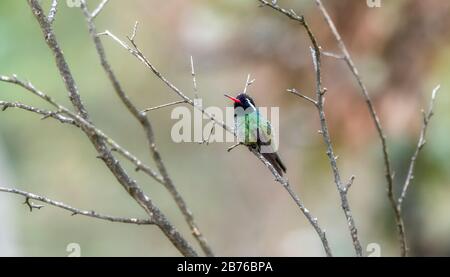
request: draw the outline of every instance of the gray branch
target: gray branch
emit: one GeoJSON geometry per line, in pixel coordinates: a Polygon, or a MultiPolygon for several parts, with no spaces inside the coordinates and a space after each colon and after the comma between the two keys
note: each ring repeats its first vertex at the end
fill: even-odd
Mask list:
{"type": "MultiPolygon", "coordinates": [[[[81,124],[91,132],[102,138],[112,147],[111,150],[120,154],[136,166],[136,172],[141,170],[161,184],[163,183],[162,177],[156,172],[123,147],[116,142],[102,131],[95,126],[85,120],[80,116],[72,112],[68,109],[57,102],[47,94],[35,88],[31,82],[26,82],[19,79],[14,74],[12,77],[0,75],[0,81],[15,84],[34,94],[55,107],[59,112],[68,116],[74,120],[74,122],[64,120],[59,122],[66,123],[74,123],[78,128],[81,124]]],[[[50,111],[44,111],[36,108],[30,110],[31,107],[21,107],[20,108],[37,113],[45,112],[44,117],[47,118],[50,111]]],[[[11,106],[13,103],[8,104],[4,102],[6,106],[11,106]]],[[[4,110],[9,107],[3,107],[4,110]]]]}
{"type": "MultiPolygon", "coordinates": [[[[149,147],[151,156],[155,162],[157,167],[163,178],[163,184],[172,196],[174,199],[178,207],[184,216],[194,236],[197,240],[207,256],[213,256],[213,252],[206,239],[202,234],[196,223],[193,215],[187,206],[186,202],[178,191],[169,174],[156,145],[153,128],[145,113],[141,112],[133,103],[124,90],[112,69],[107,59],[104,47],[100,39],[97,35],[94,19],[89,12],[84,0],[81,3],[81,7],[87,21],[89,32],[93,41],[102,66],[112,85],[116,93],[128,110],[139,123],[144,130],[149,147]]],[[[136,23],[130,40],[134,41],[136,34],[138,24],[136,23]]]]}
{"type": "Polygon", "coordinates": [[[51,24],[54,22],[56,15],[58,7],[58,0],[52,0],[51,6],[47,17],[47,21],[51,24]]]}
{"type": "Polygon", "coordinates": [[[0,101],[0,106],[2,111],[4,111],[9,108],[14,108],[23,110],[35,113],[41,115],[42,115],[41,119],[45,119],[50,117],[55,119],[62,123],[70,124],[73,125],[77,126],[77,125],[76,121],[70,118],[61,115],[61,112],[56,112],[48,110],[46,110],[38,108],[18,102],[12,102],[0,101]]]}
{"type": "Polygon", "coordinates": [[[330,257],[332,256],[332,252],[327,239],[325,231],[319,226],[317,218],[312,215],[309,210],[305,207],[303,203],[299,197],[292,189],[288,180],[279,175],[277,171],[269,161],[260,153],[254,149],[250,147],[249,149],[254,155],[258,157],[263,164],[269,169],[274,176],[276,181],[282,185],[286,190],[307,219],[313,227],[320,238],[325,251],[327,256],[330,257]]]}
{"type": "Polygon", "coordinates": [[[248,73],[247,77],[243,92],[245,94],[246,94],[249,87],[250,86],[255,82],[255,79],[251,79],[251,75],[249,74],[248,73]]]}
{"type": "Polygon", "coordinates": [[[194,99],[198,99],[198,92],[196,79],[196,75],[194,65],[194,60],[192,56],[190,58],[191,69],[191,73],[193,85],[194,95],[194,99]]]}
{"type": "MultiPolygon", "coordinates": [[[[148,175],[153,177],[157,182],[163,183],[162,177],[160,176],[121,146],[102,131],[89,122],[82,118],[81,116],[74,113],[58,103],[45,93],[35,88],[32,83],[22,81],[15,76],[11,77],[3,76],[0,75],[0,81],[15,84],[38,96],[52,105],[56,107],[59,112],[58,113],[64,114],[69,117],[67,120],[59,121],[63,123],[68,123],[84,129],[93,134],[103,139],[112,147],[111,151],[116,151],[136,165],[136,170],[141,170],[147,173],[148,175]]],[[[2,102],[9,107],[20,108],[37,114],[41,114],[48,117],[49,111],[42,110],[26,105],[19,103],[2,102]]],[[[56,119],[53,115],[52,117],[56,119]]]]}
{"type": "Polygon", "coordinates": [[[178,100],[180,101],[176,101],[164,104],[149,108],[147,108],[141,111],[141,113],[148,113],[149,111],[153,111],[159,109],[167,107],[184,103],[186,103],[186,101],[184,100],[178,100]]]}
{"type": "Polygon", "coordinates": [[[363,82],[358,70],[355,65],[344,42],[341,37],[334,23],[329,14],[320,0],[315,0],[315,2],[322,14],[332,33],[335,38],[342,53],[342,58],[346,63],[357,82],[361,90],[363,96],[368,107],[369,112],[377,131],[381,144],[385,169],[385,176],[387,183],[387,192],[389,201],[394,213],[401,249],[401,256],[407,256],[407,246],[404,223],[400,212],[397,208],[396,200],[393,192],[394,183],[393,185],[394,178],[391,164],[387,144],[386,137],[379,118],[374,106],[373,102],[365,85],[363,82]]]}
{"type": "Polygon", "coordinates": [[[53,200],[43,196],[38,195],[17,189],[11,188],[0,187],[0,192],[10,193],[20,195],[25,197],[26,199],[25,203],[30,207],[30,211],[34,208],[39,209],[43,207],[42,205],[36,205],[28,200],[32,199],[69,211],[74,215],[81,215],[94,218],[113,222],[134,224],[141,225],[145,225],[154,224],[153,220],[133,218],[116,217],[108,215],[100,214],[94,211],[90,211],[78,209],[68,205],[62,202],[53,200]]]}
{"type": "Polygon", "coordinates": [[[410,184],[414,177],[414,173],[415,165],[417,159],[420,152],[426,144],[426,135],[429,124],[432,117],[434,113],[433,112],[436,96],[440,88],[440,84],[433,89],[431,98],[427,112],[423,111],[423,121],[421,130],[416,148],[414,153],[411,158],[410,164],[408,169],[408,173],[403,186],[401,194],[397,202],[397,208],[401,213],[402,208],[402,204],[406,196],[406,194],[410,184]]]}
{"type": "Polygon", "coordinates": [[[288,89],[287,92],[289,92],[295,95],[308,101],[314,105],[316,108],[318,104],[317,101],[307,96],[302,94],[299,92],[294,88],[290,89],[288,89]]]}
{"type": "Polygon", "coordinates": [[[105,6],[109,1],[110,0],[102,0],[102,1],[97,7],[90,15],[90,16],[92,19],[96,18],[98,14],[102,11],[105,6]]]}
{"type": "MultiPolygon", "coordinates": [[[[138,204],[146,211],[148,215],[181,253],[186,256],[197,256],[197,253],[168,220],[164,214],[156,207],[148,196],[143,191],[136,181],[130,178],[128,174],[117,159],[113,156],[104,139],[91,132],[83,125],[80,126],[98,152],[98,156],[105,164],[123,187],[138,204]]],[[[46,18],[38,0],[27,0],[33,13],[39,24],[46,42],[49,48],[55,57],[57,67],[68,92],[69,92],[69,98],[76,110],[85,121],[89,122],[89,115],[81,100],[75,81],[56,38],[52,28],[46,18]]]]}
{"type": "MultiPolygon", "coordinates": [[[[275,4],[262,0],[258,0],[263,6],[267,6],[289,17],[289,18],[298,22],[303,26],[312,44],[311,50],[316,78],[316,100],[309,99],[302,95],[301,97],[316,105],[319,115],[321,127],[321,134],[327,149],[326,153],[328,157],[334,177],[335,183],[340,196],[341,206],[344,212],[346,218],[353,243],[354,248],[357,256],[362,256],[362,248],[358,236],[357,229],[349,204],[347,195],[349,186],[343,185],[341,178],[333,148],[324,110],[324,97],[326,90],[322,85],[321,66],[321,56],[320,47],[314,35],[304,17],[298,15],[292,10],[286,10],[275,4]]],[[[295,88],[294,90],[289,90],[291,93],[296,92],[295,88]]],[[[296,94],[300,97],[299,93],[296,94]]]]}

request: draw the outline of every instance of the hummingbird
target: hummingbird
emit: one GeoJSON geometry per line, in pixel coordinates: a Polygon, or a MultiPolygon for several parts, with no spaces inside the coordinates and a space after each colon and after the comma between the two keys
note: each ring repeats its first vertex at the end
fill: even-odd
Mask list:
{"type": "Polygon", "coordinates": [[[245,93],[241,93],[234,97],[225,94],[225,96],[234,102],[234,128],[238,143],[257,149],[276,170],[281,177],[286,172],[286,168],[278,154],[273,146],[274,139],[273,130],[269,121],[260,114],[259,110],[256,106],[254,101],[250,96],[245,93]]]}

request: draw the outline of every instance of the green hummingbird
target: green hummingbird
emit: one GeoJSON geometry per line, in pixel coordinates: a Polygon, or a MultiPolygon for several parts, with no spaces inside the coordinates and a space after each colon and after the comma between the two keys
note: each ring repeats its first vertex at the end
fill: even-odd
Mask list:
{"type": "Polygon", "coordinates": [[[238,143],[257,149],[272,165],[281,176],[286,172],[286,168],[279,156],[274,147],[274,141],[273,130],[269,121],[262,116],[253,99],[245,93],[239,93],[236,98],[225,94],[225,96],[232,100],[234,103],[234,128],[238,143]]]}

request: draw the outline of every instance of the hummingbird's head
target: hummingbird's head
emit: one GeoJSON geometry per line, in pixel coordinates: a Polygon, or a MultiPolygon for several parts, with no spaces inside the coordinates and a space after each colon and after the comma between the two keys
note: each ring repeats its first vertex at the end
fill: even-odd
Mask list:
{"type": "Polygon", "coordinates": [[[246,94],[245,93],[241,93],[237,95],[236,98],[230,96],[226,94],[224,95],[228,98],[231,99],[234,103],[234,107],[235,109],[239,107],[240,107],[244,110],[246,110],[248,108],[252,108],[256,109],[256,106],[252,98],[246,94]]]}

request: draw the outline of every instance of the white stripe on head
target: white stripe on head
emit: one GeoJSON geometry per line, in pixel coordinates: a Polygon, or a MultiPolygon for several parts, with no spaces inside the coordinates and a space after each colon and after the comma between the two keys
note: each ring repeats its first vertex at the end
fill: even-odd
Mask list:
{"type": "Polygon", "coordinates": [[[256,108],[247,97],[246,100],[250,107],[251,106],[254,110],[258,110],[256,108]]]}

